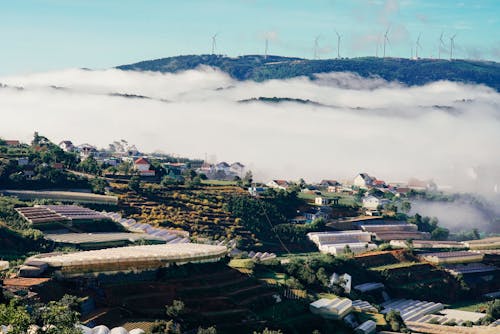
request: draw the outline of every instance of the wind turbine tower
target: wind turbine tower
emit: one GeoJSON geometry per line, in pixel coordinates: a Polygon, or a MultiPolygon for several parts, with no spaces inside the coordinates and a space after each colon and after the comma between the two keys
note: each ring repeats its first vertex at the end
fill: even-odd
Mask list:
{"type": "Polygon", "coordinates": [[[444,33],[442,32],[439,39],[438,55],[438,59],[441,59],[441,48],[444,47],[443,35],[444,33]]]}
{"type": "Polygon", "coordinates": [[[388,28],[385,33],[384,35],[383,52],[383,56],[385,59],[386,55],[386,44],[390,44],[388,36],[389,33],[389,29],[391,28],[388,28]]]}
{"type": "Polygon", "coordinates": [[[453,58],[454,41],[454,40],[456,36],[456,34],[451,37],[450,38],[450,60],[454,59],[453,58]]]}
{"type": "Polygon", "coordinates": [[[214,55],[216,50],[217,45],[216,42],[216,38],[218,34],[217,32],[216,34],[212,36],[212,55],[214,55]]]}
{"type": "Polygon", "coordinates": [[[336,30],[337,40],[337,58],[341,59],[340,58],[340,49],[341,37],[342,37],[336,30]]]}
{"type": "Polygon", "coordinates": [[[266,38],[265,43],[265,59],[267,59],[268,54],[269,40],[270,39],[266,38]]]}
{"type": "Polygon", "coordinates": [[[419,57],[418,53],[419,49],[422,49],[420,42],[421,35],[420,33],[416,41],[416,49],[415,53],[416,55],[416,59],[419,59],[419,57]]]}
{"type": "Polygon", "coordinates": [[[319,45],[319,40],[320,36],[319,35],[317,36],[316,37],[314,41],[314,59],[319,59],[318,53],[319,45]]]}

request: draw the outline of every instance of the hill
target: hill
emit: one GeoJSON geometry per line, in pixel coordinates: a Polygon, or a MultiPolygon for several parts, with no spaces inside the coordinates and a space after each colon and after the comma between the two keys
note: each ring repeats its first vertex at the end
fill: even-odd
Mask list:
{"type": "Polygon", "coordinates": [[[227,57],[219,55],[186,55],[139,62],[133,64],[118,66],[118,69],[126,70],[168,72],[172,73],[196,68],[201,65],[216,67],[227,73],[237,80],[249,80],[262,81],[272,79],[283,79],[301,76],[313,77],[314,73],[341,72],[351,72],[356,73],[363,77],[380,77],[389,81],[398,81],[407,85],[420,85],[435,81],[444,80],[466,83],[484,84],[500,92],[500,63],[488,61],[423,59],[415,60],[403,58],[380,58],[372,57],[314,60],[276,56],[249,55],[237,57],[227,57]]]}

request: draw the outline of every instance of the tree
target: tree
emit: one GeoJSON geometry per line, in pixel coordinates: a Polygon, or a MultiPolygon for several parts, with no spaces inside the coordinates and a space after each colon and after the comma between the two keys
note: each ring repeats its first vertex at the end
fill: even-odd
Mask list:
{"type": "Polygon", "coordinates": [[[488,315],[495,319],[499,319],[500,317],[500,299],[495,299],[489,306],[487,312],[488,315]]]}
{"type": "Polygon", "coordinates": [[[5,325],[9,325],[13,327],[8,333],[17,334],[22,334],[26,333],[31,323],[31,319],[25,307],[17,305],[14,299],[8,304],[0,304],[0,324],[5,325]]]}
{"type": "Polygon", "coordinates": [[[407,201],[404,201],[401,205],[401,209],[403,213],[408,214],[410,212],[411,208],[411,203],[407,201]]]}
{"type": "Polygon", "coordinates": [[[432,231],[431,234],[431,239],[434,240],[445,240],[448,238],[449,234],[449,230],[445,228],[439,227],[438,227],[432,231]]]}
{"type": "Polygon", "coordinates": [[[154,324],[151,330],[151,334],[179,334],[181,333],[180,326],[170,319],[169,321],[160,321],[154,324]]]}
{"type": "Polygon", "coordinates": [[[271,330],[267,328],[266,328],[261,332],[255,332],[252,334],[282,334],[284,333],[280,330],[271,330]]]}
{"type": "Polygon", "coordinates": [[[77,301],[75,297],[66,295],[59,301],[52,301],[45,305],[38,305],[33,313],[34,322],[41,327],[38,333],[41,334],[82,334],[82,330],[74,326],[79,323],[79,313],[75,310],[77,306],[77,301]]]}
{"type": "Polygon", "coordinates": [[[253,181],[253,175],[251,171],[247,171],[244,176],[242,182],[243,180],[243,185],[246,187],[250,187],[253,181]]]}
{"type": "Polygon", "coordinates": [[[394,310],[390,310],[385,316],[385,320],[387,321],[388,325],[392,331],[398,332],[403,329],[406,328],[404,324],[403,320],[399,312],[394,310]]]}
{"type": "Polygon", "coordinates": [[[215,326],[210,326],[212,327],[205,328],[199,327],[197,333],[198,334],[217,334],[217,331],[215,326]]]}
{"type": "Polygon", "coordinates": [[[185,309],[185,305],[184,304],[181,300],[173,300],[172,305],[167,305],[166,308],[166,312],[167,316],[168,316],[175,319],[176,318],[177,318],[183,313],[185,309]]]}
{"type": "Polygon", "coordinates": [[[128,186],[129,189],[135,192],[138,192],[140,189],[140,177],[138,176],[133,176],[130,180],[128,186]]]}
{"type": "Polygon", "coordinates": [[[97,194],[103,194],[105,193],[105,189],[107,185],[107,182],[102,178],[97,177],[95,178],[90,180],[90,184],[93,192],[97,194]]]}

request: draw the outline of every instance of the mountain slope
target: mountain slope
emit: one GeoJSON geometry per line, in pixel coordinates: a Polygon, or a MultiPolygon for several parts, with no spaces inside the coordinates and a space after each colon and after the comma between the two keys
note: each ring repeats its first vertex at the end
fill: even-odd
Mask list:
{"type": "Polygon", "coordinates": [[[371,57],[361,58],[313,60],[275,56],[250,55],[233,58],[216,55],[187,55],[139,62],[134,64],[118,66],[118,69],[127,70],[169,72],[175,72],[192,69],[201,65],[217,67],[237,80],[249,80],[262,81],[272,79],[283,79],[301,76],[312,77],[315,73],[338,72],[354,72],[363,77],[377,76],[389,81],[398,81],[408,85],[420,85],[435,81],[444,80],[467,83],[484,84],[500,92],[500,63],[483,61],[455,60],[451,61],[445,60],[427,59],[413,60],[401,58],[379,58],[371,57]]]}

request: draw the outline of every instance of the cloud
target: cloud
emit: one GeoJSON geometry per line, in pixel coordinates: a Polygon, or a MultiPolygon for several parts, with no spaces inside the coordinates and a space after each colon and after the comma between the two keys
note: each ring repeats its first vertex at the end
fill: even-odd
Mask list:
{"type": "Polygon", "coordinates": [[[500,157],[497,153],[500,140],[500,93],[484,86],[444,82],[436,82],[422,86],[409,87],[377,78],[363,78],[351,73],[330,73],[317,75],[316,81],[303,77],[284,80],[271,80],[260,83],[249,81],[236,81],[220,71],[206,67],[175,74],[128,72],[116,70],[90,71],[74,69],[62,71],[0,78],[1,83],[26,89],[0,88],[0,109],[2,113],[0,137],[28,139],[36,130],[56,141],[70,139],[77,143],[91,142],[103,147],[117,138],[124,138],[146,152],[159,150],[202,159],[206,154],[214,154],[221,160],[240,161],[248,165],[261,180],[277,177],[295,179],[302,177],[310,181],[326,178],[351,179],[357,172],[365,171],[387,180],[405,180],[411,177],[436,180],[439,184],[450,185],[457,189],[493,193],[494,184],[499,184],[500,157]],[[304,100],[300,102],[265,103],[259,101],[243,103],[238,101],[259,97],[286,97],[304,100]],[[109,95],[113,93],[141,95],[151,99],[129,98],[109,95]],[[471,167],[476,171],[477,177],[470,177],[471,167]]]}

